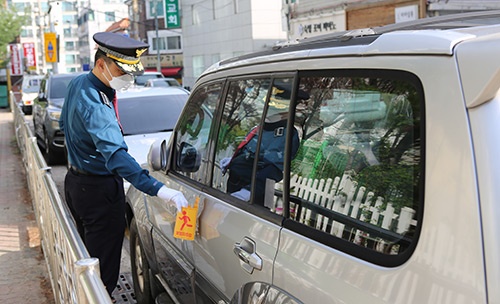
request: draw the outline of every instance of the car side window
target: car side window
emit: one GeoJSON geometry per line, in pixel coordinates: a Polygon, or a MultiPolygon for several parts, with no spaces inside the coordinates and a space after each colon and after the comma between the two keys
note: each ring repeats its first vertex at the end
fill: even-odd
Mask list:
{"type": "Polygon", "coordinates": [[[222,83],[214,83],[198,88],[191,96],[179,120],[178,127],[175,136],[174,170],[198,182],[206,183],[208,175],[206,171],[209,163],[209,151],[208,147],[210,131],[212,126],[215,111],[221,93],[222,87],[222,83]]]}
{"type": "Polygon", "coordinates": [[[233,159],[239,152],[243,146],[246,139],[251,140],[258,130],[271,81],[270,78],[261,78],[259,79],[250,79],[231,81],[228,87],[228,91],[225,99],[215,152],[215,163],[213,175],[213,187],[227,193],[233,193],[235,197],[242,193],[241,199],[248,201],[250,198],[250,187],[253,162],[250,158],[252,153],[246,150],[241,151],[244,155],[240,156],[250,161],[251,165],[237,163],[235,168],[233,164],[233,159]],[[239,171],[239,174],[233,174],[239,171]]]}
{"type": "Polygon", "coordinates": [[[47,80],[45,77],[41,82],[39,92],[38,91],[39,96],[43,97],[41,98],[46,98],[46,88],[47,80]]]}
{"type": "Polygon", "coordinates": [[[281,181],[283,177],[284,155],[290,99],[292,87],[292,78],[251,78],[253,79],[238,80],[230,82],[218,135],[215,159],[213,187],[240,199],[244,201],[250,201],[253,196],[252,203],[270,208],[272,204],[275,183],[281,181]]]}
{"type": "MultiPolygon", "coordinates": [[[[302,135],[298,153],[291,163],[289,204],[284,206],[278,200],[276,212],[281,214],[285,208],[284,216],[303,225],[363,247],[389,255],[403,254],[416,239],[416,232],[418,225],[418,212],[423,206],[420,188],[423,184],[421,124],[423,97],[419,81],[403,73],[385,73],[378,76],[365,76],[360,71],[359,75],[319,75],[315,73],[305,73],[300,77],[298,90],[308,95],[308,99],[298,100],[295,116],[295,125],[302,135]]],[[[283,185],[277,185],[280,190],[283,185]]]]}

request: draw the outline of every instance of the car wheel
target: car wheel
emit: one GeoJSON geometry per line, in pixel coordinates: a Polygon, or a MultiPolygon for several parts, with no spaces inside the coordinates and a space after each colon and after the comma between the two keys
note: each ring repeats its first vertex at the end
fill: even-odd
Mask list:
{"type": "Polygon", "coordinates": [[[45,132],[44,137],[44,157],[46,161],[47,165],[52,165],[56,164],[59,158],[58,156],[59,156],[51,147],[47,134],[45,132]]]}
{"type": "Polygon", "coordinates": [[[131,269],[133,281],[135,295],[138,303],[154,303],[151,293],[151,284],[149,275],[150,271],[149,264],[144,253],[143,247],[139,238],[138,231],[136,223],[135,218],[133,218],[130,225],[130,247],[131,269]]]}
{"type": "Polygon", "coordinates": [[[28,107],[22,106],[22,110],[25,115],[31,115],[32,113],[32,109],[28,107]]]}

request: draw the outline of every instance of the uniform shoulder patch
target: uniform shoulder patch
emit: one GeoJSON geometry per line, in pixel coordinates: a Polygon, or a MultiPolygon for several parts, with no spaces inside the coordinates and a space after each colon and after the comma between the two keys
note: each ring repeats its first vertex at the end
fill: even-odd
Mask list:
{"type": "Polygon", "coordinates": [[[99,93],[100,93],[102,103],[109,107],[110,109],[111,107],[111,106],[109,98],[104,93],[100,91],[99,93]]]}

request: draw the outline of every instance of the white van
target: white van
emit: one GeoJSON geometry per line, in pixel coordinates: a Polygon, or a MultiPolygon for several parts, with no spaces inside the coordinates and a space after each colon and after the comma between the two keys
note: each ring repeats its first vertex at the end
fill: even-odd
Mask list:
{"type": "Polygon", "coordinates": [[[177,209],[156,197],[147,196],[132,188],[128,193],[131,254],[135,293],[139,301],[163,298],[159,286],[179,303],[500,303],[500,83],[500,11],[455,15],[332,35],[279,46],[272,50],[223,61],[213,66],[198,79],[170,140],[153,146],[149,154],[151,173],[168,187],[182,191],[191,205],[198,201],[197,228],[193,241],[183,241],[173,236],[177,209]]]}
{"type": "Polygon", "coordinates": [[[22,105],[22,110],[24,114],[29,115],[32,113],[33,100],[38,96],[38,94],[42,78],[45,77],[42,75],[24,75],[21,88],[22,97],[21,98],[22,105]]]}

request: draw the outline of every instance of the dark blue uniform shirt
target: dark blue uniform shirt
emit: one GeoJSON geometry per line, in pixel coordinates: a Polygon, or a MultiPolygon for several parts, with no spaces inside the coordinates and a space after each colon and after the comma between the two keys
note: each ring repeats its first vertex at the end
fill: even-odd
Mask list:
{"type": "Polygon", "coordinates": [[[65,134],[69,163],[79,169],[98,175],[105,175],[116,174],[124,178],[138,189],[154,197],[163,184],[150,176],[148,171],[141,168],[139,164],[127,152],[128,148],[124,140],[113,108],[112,101],[115,95],[115,90],[105,85],[91,72],[74,78],[68,88],[59,123],[61,129],[65,134]]]}

